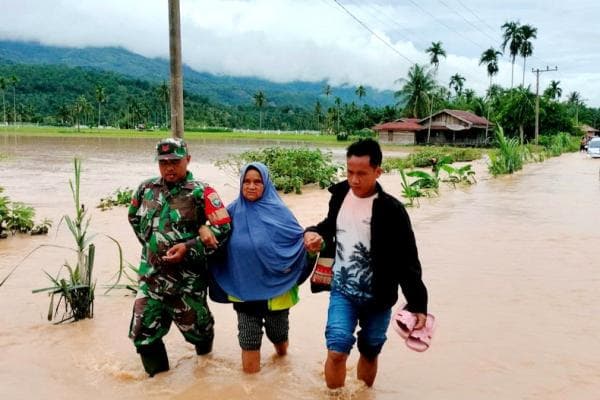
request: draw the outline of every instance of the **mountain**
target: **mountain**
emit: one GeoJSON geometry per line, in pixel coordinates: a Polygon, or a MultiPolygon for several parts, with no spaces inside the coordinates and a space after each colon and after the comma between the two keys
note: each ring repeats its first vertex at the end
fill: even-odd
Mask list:
{"type": "MultiPolygon", "coordinates": [[[[325,106],[332,105],[335,97],[340,97],[344,103],[358,102],[354,86],[332,87],[332,96],[327,97],[322,93],[326,82],[303,82],[277,83],[257,78],[222,76],[197,71],[185,65],[183,69],[185,90],[206,98],[211,102],[233,106],[251,104],[255,93],[260,90],[264,92],[270,106],[287,106],[313,108],[317,99],[325,106]]],[[[0,64],[63,65],[70,67],[83,67],[118,73],[136,79],[148,81],[154,84],[167,80],[169,76],[169,64],[167,60],[159,58],[148,58],[118,47],[97,47],[75,48],[47,46],[32,42],[0,41],[0,64]]],[[[380,91],[367,87],[367,95],[360,102],[377,107],[395,104],[392,91],[380,91]]]]}

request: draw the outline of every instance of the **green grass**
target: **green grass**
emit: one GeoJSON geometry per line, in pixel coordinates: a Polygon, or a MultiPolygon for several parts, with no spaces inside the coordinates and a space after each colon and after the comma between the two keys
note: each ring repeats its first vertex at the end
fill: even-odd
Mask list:
{"type": "MultiPolygon", "coordinates": [[[[157,139],[170,136],[171,132],[166,130],[152,131],[143,131],[123,129],[111,129],[81,128],[79,132],[74,128],[45,126],[41,127],[33,126],[24,126],[20,127],[0,127],[0,135],[36,136],[37,137],[88,137],[117,138],[155,138],[157,139]]],[[[296,134],[287,132],[283,133],[279,133],[272,131],[258,132],[228,131],[188,131],[183,133],[186,140],[202,139],[221,140],[277,140],[325,144],[328,146],[337,147],[347,146],[349,143],[339,143],[334,135],[328,135],[301,133],[296,134]]]]}

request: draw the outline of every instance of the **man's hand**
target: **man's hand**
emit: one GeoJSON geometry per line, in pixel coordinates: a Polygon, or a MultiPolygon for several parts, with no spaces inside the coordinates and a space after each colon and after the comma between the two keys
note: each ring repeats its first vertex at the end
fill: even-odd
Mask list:
{"type": "Polygon", "coordinates": [[[204,225],[202,225],[199,229],[199,236],[200,240],[206,248],[212,249],[216,249],[218,246],[219,241],[218,241],[216,237],[212,231],[208,226],[204,225]]]}
{"type": "Polygon", "coordinates": [[[320,251],[323,240],[323,238],[318,233],[314,232],[306,232],[304,235],[304,243],[306,250],[312,253],[316,253],[320,251]]]}
{"type": "Polygon", "coordinates": [[[187,252],[187,248],[185,243],[178,243],[173,246],[167,250],[166,255],[162,257],[162,260],[167,263],[171,263],[173,264],[182,262],[187,252]]]}
{"type": "Polygon", "coordinates": [[[426,323],[427,317],[427,315],[422,313],[416,313],[415,315],[417,319],[416,323],[413,329],[414,330],[418,330],[424,328],[426,323]]]}

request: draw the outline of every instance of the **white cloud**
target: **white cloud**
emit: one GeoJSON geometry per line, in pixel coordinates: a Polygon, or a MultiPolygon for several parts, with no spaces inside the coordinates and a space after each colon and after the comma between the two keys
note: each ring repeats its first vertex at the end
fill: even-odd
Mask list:
{"type": "MultiPolygon", "coordinates": [[[[195,69],[217,74],[260,77],[279,82],[298,80],[317,81],[328,80],[333,84],[369,85],[381,89],[398,89],[395,80],[405,76],[412,62],[428,63],[424,49],[433,41],[442,41],[449,56],[441,62],[438,75],[441,84],[446,84],[452,74],[459,73],[466,77],[466,86],[483,93],[489,82],[484,67],[478,65],[480,53],[490,46],[499,47],[501,35],[500,26],[510,19],[538,27],[538,39],[534,41],[534,57],[526,61],[526,85],[536,86],[532,68],[558,65],[559,72],[541,74],[540,91],[552,80],[560,80],[564,94],[576,90],[594,106],[600,106],[600,73],[596,72],[600,63],[600,43],[597,39],[596,21],[600,18],[600,1],[582,0],[561,4],[555,2],[508,0],[501,3],[491,0],[418,0],[403,2],[388,0],[339,0],[345,7],[405,57],[400,56],[375,37],[331,0],[181,0],[183,55],[185,62],[195,69]]],[[[120,46],[150,57],[168,57],[167,1],[161,0],[78,0],[45,1],[39,0],[0,0],[0,39],[36,40],[49,45],[78,46],[120,46]]],[[[504,57],[494,81],[510,87],[510,61],[504,57]]],[[[522,60],[517,58],[514,81],[520,84],[522,77],[522,60]]]]}

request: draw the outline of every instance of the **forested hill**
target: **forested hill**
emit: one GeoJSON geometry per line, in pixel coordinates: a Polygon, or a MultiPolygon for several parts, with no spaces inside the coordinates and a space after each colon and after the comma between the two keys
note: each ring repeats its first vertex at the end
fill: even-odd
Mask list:
{"type": "MultiPolygon", "coordinates": [[[[199,72],[184,65],[184,88],[191,94],[196,94],[206,98],[211,102],[228,105],[252,105],[254,93],[261,91],[266,95],[268,105],[278,107],[283,106],[300,107],[312,110],[317,99],[325,106],[333,105],[334,98],[338,97],[345,103],[367,104],[377,107],[394,104],[395,100],[391,91],[377,91],[366,86],[366,96],[359,101],[354,87],[332,87],[332,96],[325,96],[323,92],[324,82],[304,82],[276,83],[261,79],[221,76],[199,72]]],[[[122,48],[104,47],[73,48],[46,46],[30,42],[0,41],[0,64],[25,64],[38,65],[42,64],[92,68],[97,70],[113,72],[133,78],[157,84],[168,79],[169,73],[168,60],[156,58],[152,59],[133,53],[122,48]]]]}

